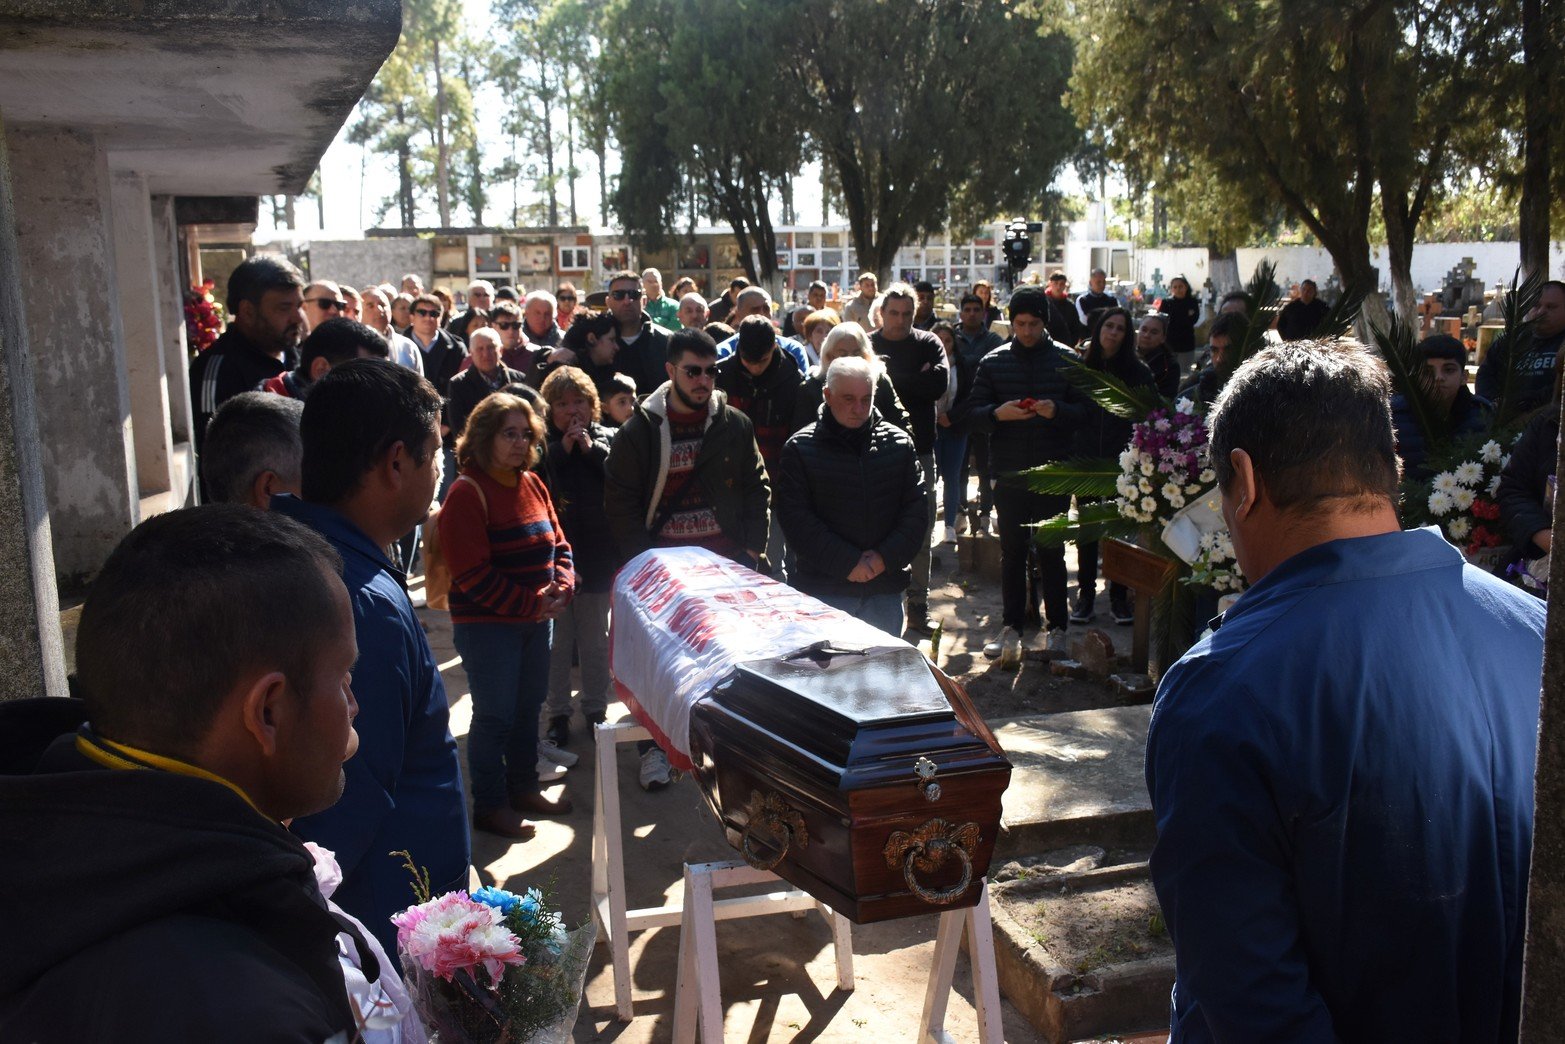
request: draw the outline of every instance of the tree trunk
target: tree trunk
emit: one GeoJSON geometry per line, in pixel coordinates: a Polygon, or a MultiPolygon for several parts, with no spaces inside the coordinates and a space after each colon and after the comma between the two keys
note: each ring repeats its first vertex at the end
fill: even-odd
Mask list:
{"type": "Polygon", "coordinates": [[[608,181],[606,167],[606,142],[600,139],[595,145],[595,151],[598,164],[600,199],[600,219],[602,224],[609,225],[609,212],[608,181]]]}
{"type": "MultiPolygon", "coordinates": [[[[1231,248],[1225,252],[1215,247],[1209,247],[1209,278],[1213,288],[1219,296],[1223,294],[1243,287],[1243,282],[1238,268],[1237,251],[1231,248]]],[[[1164,281],[1166,286],[1171,273],[1164,281]]]]}
{"type": "Polygon", "coordinates": [[[295,230],[297,226],[296,221],[296,196],[290,194],[286,196],[284,200],[283,215],[285,227],[290,230],[295,230]]]}
{"type": "MultiPolygon", "coordinates": [[[[415,206],[413,184],[411,146],[406,133],[398,136],[397,159],[399,180],[398,199],[401,227],[410,228],[415,226],[415,206]]],[[[405,103],[399,100],[395,105],[398,127],[405,127],[405,103]]]]}
{"type": "Polygon", "coordinates": [[[559,215],[556,191],[555,148],[552,132],[552,93],[548,84],[547,58],[540,52],[539,59],[539,95],[542,112],[542,124],[541,141],[545,162],[545,183],[548,224],[552,227],[558,227],[559,215]]]}
{"type": "Polygon", "coordinates": [[[1551,160],[1550,79],[1556,72],[1543,0],[1522,0],[1522,28],[1524,59],[1524,156],[1519,218],[1521,264],[1524,274],[1541,273],[1548,276],[1551,233],[1551,160]]]}
{"type": "Polygon", "coordinates": [[[571,79],[568,67],[562,77],[562,90],[565,101],[567,168],[568,200],[568,209],[571,226],[578,226],[577,193],[577,180],[579,172],[576,165],[575,154],[576,115],[571,88],[571,79]]]}
{"type": "Polygon", "coordinates": [[[435,124],[437,204],[440,224],[444,229],[451,226],[450,214],[448,149],[445,133],[445,103],[440,56],[440,43],[438,37],[432,41],[433,55],[433,69],[436,87],[435,96],[435,124]]]}
{"type": "Polygon", "coordinates": [[[1392,289],[1391,304],[1401,321],[1417,326],[1417,295],[1411,279],[1411,267],[1416,225],[1405,217],[1394,203],[1383,208],[1387,237],[1387,257],[1392,289]]]}

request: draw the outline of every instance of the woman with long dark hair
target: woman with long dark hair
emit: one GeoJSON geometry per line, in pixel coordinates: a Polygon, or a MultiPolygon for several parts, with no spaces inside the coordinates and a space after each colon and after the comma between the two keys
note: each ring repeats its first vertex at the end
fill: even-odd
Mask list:
{"type": "MultiPolygon", "coordinates": [[[[1130,313],[1122,307],[1112,306],[1094,312],[1083,362],[1088,368],[1107,372],[1129,388],[1147,387],[1155,389],[1155,380],[1150,370],[1138,357],[1132,343],[1133,322],[1130,313]]],[[[1132,421],[1116,416],[1090,400],[1086,404],[1087,418],[1077,431],[1075,449],[1078,456],[1092,459],[1117,458],[1130,442],[1132,421]]],[[[1070,611],[1072,623],[1085,623],[1093,620],[1098,570],[1098,546],[1096,542],[1078,543],[1078,595],[1070,611]]],[[[1116,623],[1126,624],[1134,621],[1128,589],[1117,583],[1109,583],[1111,610],[1116,623]]]]}

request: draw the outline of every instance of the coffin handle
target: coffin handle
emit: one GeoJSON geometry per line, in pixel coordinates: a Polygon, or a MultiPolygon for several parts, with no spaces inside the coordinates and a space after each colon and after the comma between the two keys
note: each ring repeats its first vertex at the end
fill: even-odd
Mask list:
{"type": "Polygon", "coordinates": [[[884,852],[888,865],[894,868],[900,863],[905,880],[911,892],[931,905],[947,905],[959,899],[972,883],[972,856],[979,838],[980,830],[977,824],[970,822],[955,828],[943,819],[936,818],[927,822],[912,832],[896,831],[890,836],[884,852]],[[954,857],[961,863],[961,877],[955,884],[941,889],[930,888],[920,883],[917,875],[931,873],[954,857]]]}
{"type": "Polygon", "coordinates": [[[796,839],[800,849],[808,846],[808,833],[802,816],[773,791],[764,795],[753,791],[747,822],[741,837],[740,850],[745,861],[756,870],[770,871],[783,860],[796,839]],[[758,824],[778,839],[775,856],[765,857],[757,855],[753,848],[753,837],[758,824]]]}

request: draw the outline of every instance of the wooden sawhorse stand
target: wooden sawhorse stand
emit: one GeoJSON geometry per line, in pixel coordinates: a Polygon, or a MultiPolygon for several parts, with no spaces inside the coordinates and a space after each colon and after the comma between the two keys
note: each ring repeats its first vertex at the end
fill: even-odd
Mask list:
{"type": "MultiPolygon", "coordinates": [[[[717,1044],[723,1040],[718,958],[715,931],[714,889],[776,880],[775,875],[737,860],[686,865],[684,875],[686,901],[681,926],[679,969],[672,1040],[677,1044],[693,1044],[699,1033],[702,1044],[717,1044]]],[[[984,1044],[1002,1044],[1003,1036],[987,885],[983,881],[977,906],[940,914],[935,949],[917,1036],[918,1044],[955,1044],[943,1027],[963,933],[965,929],[973,966],[974,990],[980,1041],[984,1044]]],[[[854,989],[850,924],[818,901],[814,905],[833,927],[839,987],[845,991],[854,989]]],[[[757,913],[780,912],[789,906],[757,913]]]]}
{"type": "MultiPolygon", "coordinates": [[[[685,904],[628,910],[625,886],[623,841],[616,746],[652,738],[647,729],[629,722],[596,725],[596,785],[592,847],[592,911],[600,937],[609,943],[618,1019],[629,1022],[633,1016],[629,950],[630,932],[682,924],[690,915],[692,900],[692,867],[685,867],[685,904]]],[[[853,989],[851,923],[801,890],[793,889],[717,900],[713,899],[714,872],[698,876],[694,886],[702,892],[702,918],[710,933],[714,921],[788,912],[801,916],[810,909],[818,909],[832,927],[837,949],[838,980],[843,989],[853,989]]],[[[744,863],[697,864],[713,868],[737,867],[735,872],[718,875],[717,887],[781,880],[768,872],[753,870],[744,863]]],[[[715,963],[715,935],[712,952],[715,963]]]]}

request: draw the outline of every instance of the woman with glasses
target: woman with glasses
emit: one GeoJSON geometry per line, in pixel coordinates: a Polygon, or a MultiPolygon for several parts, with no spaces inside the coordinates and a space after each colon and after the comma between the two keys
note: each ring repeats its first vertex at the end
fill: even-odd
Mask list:
{"type": "Polygon", "coordinates": [[[438,516],[439,535],[451,572],[450,606],[454,642],[467,675],[474,714],[468,740],[469,783],[476,829],[523,841],[535,833],[522,814],[562,815],[572,810],[569,798],[550,799],[540,791],[538,772],[538,719],[548,688],[552,622],[571,603],[576,585],[571,552],[546,485],[534,471],[544,444],[543,421],[525,399],[501,391],[483,400],[470,414],[455,451],[460,471],[438,516]]]}
{"type": "Polygon", "coordinates": [[[578,304],[578,291],[571,282],[563,282],[558,288],[555,295],[557,307],[556,318],[556,324],[561,331],[568,330],[570,326],[578,304]]]}

